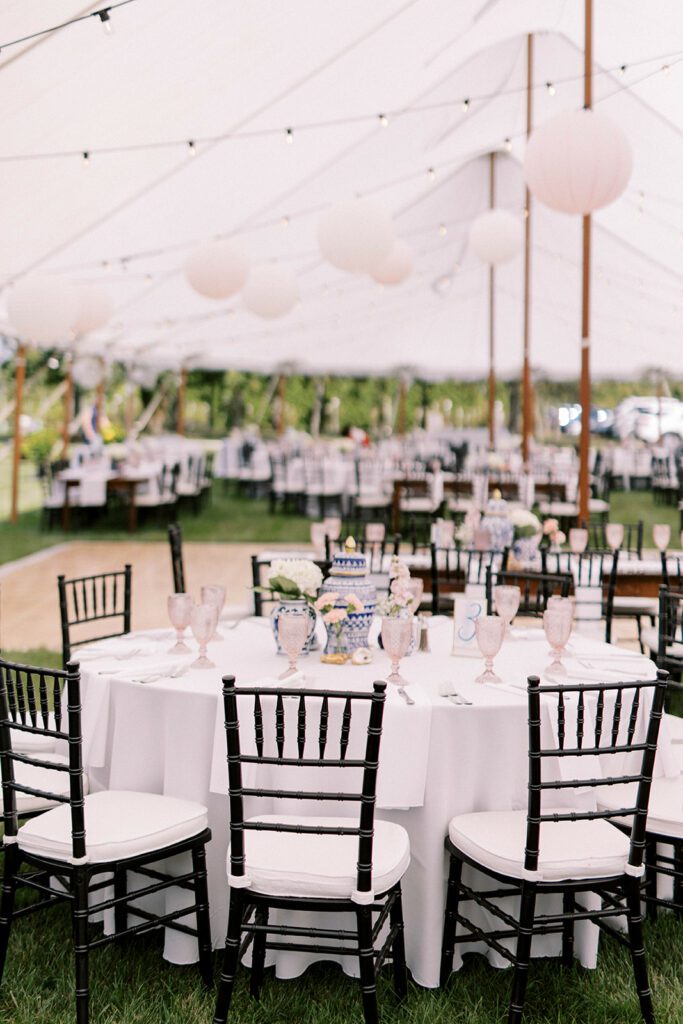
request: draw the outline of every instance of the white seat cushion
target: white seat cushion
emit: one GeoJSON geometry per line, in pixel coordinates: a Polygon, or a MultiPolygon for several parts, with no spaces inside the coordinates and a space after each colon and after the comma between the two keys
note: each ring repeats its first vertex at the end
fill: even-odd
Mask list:
{"type": "MultiPolygon", "coordinates": [[[[354,836],[324,835],[249,830],[245,833],[246,871],[253,890],[267,895],[336,898],[349,898],[357,885],[358,838],[354,836]]],[[[410,862],[409,838],[404,828],[391,822],[374,821],[372,890],[376,894],[384,893],[402,878],[410,862]]],[[[304,824],[309,825],[353,827],[357,819],[318,817],[306,817],[304,824]]],[[[247,819],[258,822],[302,824],[301,816],[265,815],[247,819]]],[[[228,872],[230,867],[228,851],[228,872]]]]}
{"type": "MultiPolygon", "coordinates": [[[[38,733],[28,732],[17,729],[10,729],[12,749],[19,752],[34,753],[48,751],[54,751],[56,742],[54,738],[49,736],[45,736],[38,733]]],[[[48,721],[48,728],[55,730],[56,726],[53,713],[50,713],[48,721]]],[[[41,716],[38,723],[42,728],[43,721],[41,716]]],[[[62,728],[65,728],[65,718],[62,721],[62,728]]]]}
{"type": "Polygon", "coordinates": [[[614,601],[614,610],[616,614],[630,614],[657,615],[659,603],[657,598],[651,598],[636,596],[615,596],[614,601]]]}
{"type": "MultiPolygon", "coordinates": [[[[35,789],[47,791],[59,796],[67,796],[69,792],[69,773],[30,765],[14,761],[14,768],[15,781],[35,789]]],[[[17,813],[21,815],[42,811],[54,806],[56,801],[20,792],[15,793],[17,813]]],[[[31,756],[35,756],[42,761],[53,764],[68,765],[68,758],[60,754],[34,750],[30,752],[31,756]]],[[[83,775],[84,792],[88,793],[88,782],[87,775],[83,775]]]]}
{"type": "MultiPolygon", "coordinates": [[[[622,873],[628,857],[629,845],[627,838],[607,822],[599,819],[590,821],[541,823],[539,867],[540,880],[549,882],[572,879],[603,878],[622,873]]],[[[458,850],[478,863],[496,872],[518,879],[524,876],[524,853],[527,823],[526,811],[479,812],[456,816],[449,824],[449,837],[458,850]]],[[[567,813],[570,808],[559,808],[558,813],[567,813]]]]}
{"type": "MultiPolygon", "coordinates": [[[[670,778],[653,778],[651,789],[646,830],[669,836],[683,838],[683,775],[670,778]]],[[[625,785],[610,787],[600,787],[598,795],[599,807],[612,810],[635,805],[637,783],[630,783],[625,785]]]]}
{"type": "Polygon", "coordinates": [[[672,743],[679,744],[683,744],[683,717],[665,712],[663,718],[663,724],[667,730],[667,734],[672,743]]]}
{"type": "MultiPolygon", "coordinates": [[[[87,853],[89,862],[98,863],[119,860],[163,849],[200,833],[208,826],[207,809],[200,804],[172,797],[127,791],[104,791],[87,796],[85,802],[85,820],[87,853]]],[[[25,851],[54,859],[67,861],[72,855],[70,806],[64,805],[43,814],[24,825],[18,832],[19,846],[25,851]]]]}
{"type": "Polygon", "coordinates": [[[658,644],[659,636],[657,627],[647,626],[642,629],[641,634],[642,643],[647,649],[656,654],[658,650],[658,644]]]}

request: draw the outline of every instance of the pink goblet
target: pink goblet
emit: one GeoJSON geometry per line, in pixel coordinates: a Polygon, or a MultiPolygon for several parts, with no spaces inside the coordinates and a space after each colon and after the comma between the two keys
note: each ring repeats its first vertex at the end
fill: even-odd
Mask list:
{"type": "Polygon", "coordinates": [[[494,587],[493,591],[495,611],[499,617],[503,619],[506,625],[506,636],[510,636],[510,627],[517,613],[520,604],[521,594],[519,586],[507,585],[499,585],[494,587]]]}
{"type": "Polygon", "coordinates": [[[588,530],[584,528],[571,528],[569,531],[569,543],[570,549],[573,554],[581,554],[585,551],[588,544],[589,537],[588,530]]]}
{"type": "Polygon", "coordinates": [[[215,664],[207,657],[207,645],[215,630],[218,617],[218,610],[215,604],[202,603],[193,605],[191,612],[190,625],[193,635],[199,646],[199,657],[192,663],[191,668],[203,669],[214,668],[215,664]]]}
{"type": "Polygon", "coordinates": [[[289,660],[288,668],[280,675],[279,680],[288,678],[297,672],[297,659],[304,647],[308,634],[310,622],[308,606],[301,608],[282,608],[279,613],[277,626],[279,643],[289,660]]]}
{"type": "Polygon", "coordinates": [[[667,524],[655,524],[653,527],[653,539],[656,546],[660,551],[665,551],[669,543],[671,535],[671,527],[667,524]]]}
{"type": "Polygon", "coordinates": [[[477,643],[485,662],[485,671],[475,678],[476,683],[501,683],[502,679],[493,672],[494,659],[501,647],[505,634],[506,624],[504,619],[496,615],[486,615],[477,619],[475,625],[477,643]]]}
{"type": "Polygon", "coordinates": [[[383,617],[382,622],[381,633],[383,646],[391,662],[391,672],[387,677],[388,682],[401,686],[405,685],[406,681],[399,673],[400,660],[406,655],[413,635],[413,615],[401,617],[383,617]]]}
{"type": "MultiPolygon", "coordinates": [[[[225,587],[221,585],[204,585],[201,589],[201,602],[215,605],[217,610],[217,622],[219,619],[225,602],[226,592],[225,587]]],[[[222,640],[223,636],[216,627],[213,634],[210,638],[209,642],[213,642],[222,640]]]]}
{"type": "Polygon", "coordinates": [[[175,593],[168,597],[167,605],[169,618],[176,632],[176,644],[167,652],[175,654],[190,653],[190,648],[185,644],[183,637],[185,630],[189,626],[193,601],[189,594],[182,593],[175,593]]]}
{"type": "Polygon", "coordinates": [[[567,671],[560,659],[570,636],[572,623],[571,610],[566,607],[555,607],[545,609],[543,616],[543,626],[546,637],[551,648],[553,660],[547,671],[547,675],[566,675],[567,671]]]}
{"type": "Polygon", "coordinates": [[[617,523],[608,523],[605,527],[605,537],[610,548],[615,551],[621,546],[624,536],[624,528],[623,524],[617,523]]]}

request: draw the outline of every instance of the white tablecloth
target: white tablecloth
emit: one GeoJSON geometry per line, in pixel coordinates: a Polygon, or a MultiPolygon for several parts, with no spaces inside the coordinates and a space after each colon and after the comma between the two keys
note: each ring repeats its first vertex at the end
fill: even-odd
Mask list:
{"type": "MultiPolygon", "coordinates": [[[[483,686],[473,681],[483,666],[477,655],[451,656],[452,619],[434,619],[430,627],[431,654],[415,653],[401,665],[417,705],[409,708],[390,686],[385,714],[378,793],[378,816],[404,825],[411,838],[411,864],[404,881],[407,963],[417,983],[437,987],[447,865],[443,842],[451,816],[471,811],[526,808],[527,778],[527,705],[524,687],[527,674],[541,673],[548,663],[548,647],[540,630],[529,630],[523,639],[507,640],[496,661],[496,671],[505,678],[502,686],[483,686]],[[439,685],[449,679],[473,704],[459,707],[439,695],[439,685]]],[[[222,713],[221,674],[235,674],[239,685],[274,679],[284,667],[283,659],[276,656],[268,620],[246,620],[208,649],[218,668],[143,683],[136,681],[159,671],[163,672],[191,657],[170,658],[166,653],[172,642],[170,630],[105,643],[82,654],[84,753],[93,786],[143,790],[196,800],[207,806],[213,837],[208,850],[209,884],[213,941],[217,947],[223,944],[227,919],[226,853],[228,842],[227,771],[222,713]],[[121,656],[142,648],[143,655],[121,656]]],[[[653,676],[654,666],[648,659],[575,635],[572,658],[566,658],[570,671],[588,679],[598,677],[576,660],[594,658],[606,679],[620,678],[600,658],[611,654],[628,678],[653,676]]],[[[373,664],[361,667],[322,665],[315,653],[300,661],[313,685],[339,689],[367,688],[389,668],[386,656],[378,649],[373,664]]],[[[196,943],[177,933],[167,932],[165,955],[170,961],[184,963],[196,959],[196,943]]],[[[579,956],[586,966],[594,964],[597,946],[596,928],[583,924],[576,933],[579,956]]],[[[309,961],[300,954],[278,954],[277,971],[282,976],[298,976],[309,961]]],[[[533,949],[537,955],[557,952],[556,937],[543,937],[533,949]]],[[[678,768],[660,757],[665,774],[677,774],[678,768]]],[[[257,812],[246,806],[246,813],[269,813],[265,801],[259,799],[257,812]]],[[[662,738],[662,754],[668,750],[667,737],[662,738]]]]}

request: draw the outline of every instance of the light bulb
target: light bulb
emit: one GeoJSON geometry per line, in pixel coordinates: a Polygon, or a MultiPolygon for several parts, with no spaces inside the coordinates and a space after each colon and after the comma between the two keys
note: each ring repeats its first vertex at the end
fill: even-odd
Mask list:
{"type": "Polygon", "coordinates": [[[286,140],[287,144],[292,144],[293,142],[293,132],[292,128],[287,128],[286,131],[286,140]]]}
{"type": "Polygon", "coordinates": [[[447,235],[447,229],[445,224],[441,223],[439,227],[439,235],[443,237],[447,235]]]}
{"type": "Polygon", "coordinates": [[[551,82],[547,82],[546,84],[546,88],[549,95],[554,96],[556,91],[555,87],[551,82]]]}
{"type": "Polygon", "coordinates": [[[427,172],[429,179],[433,181],[435,179],[436,175],[435,169],[433,167],[429,167],[427,172]]]}
{"type": "Polygon", "coordinates": [[[462,109],[465,113],[466,112],[468,111],[470,106],[470,102],[469,98],[465,98],[462,102],[462,109]]]}
{"type": "Polygon", "coordinates": [[[190,153],[191,157],[196,155],[196,148],[195,143],[192,139],[188,141],[188,146],[190,153]]]}
{"type": "Polygon", "coordinates": [[[504,141],[504,146],[507,152],[511,152],[512,150],[512,142],[511,138],[507,137],[504,141]]]}
{"type": "Polygon", "coordinates": [[[387,116],[384,114],[380,114],[378,118],[381,126],[384,127],[388,126],[389,121],[388,120],[387,116]]]}
{"type": "Polygon", "coordinates": [[[96,12],[100,18],[104,32],[110,36],[113,32],[113,25],[110,16],[110,9],[108,8],[103,10],[96,12]]]}
{"type": "Polygon", "coordinates": [[[88,151],[83,151],[82,156],[84,166],[89,166],[90,160],[90,155],[88,151]]]}

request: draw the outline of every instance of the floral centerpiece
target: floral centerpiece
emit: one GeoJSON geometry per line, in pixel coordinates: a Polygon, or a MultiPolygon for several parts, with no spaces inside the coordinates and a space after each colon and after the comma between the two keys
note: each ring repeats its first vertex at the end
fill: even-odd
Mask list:
{"type": "Polygon", "coordinates": [[[514,528],[514,537],[510,552],[518,566],[522,568],[533,568],[537,562],[539,545],[542,535],[542,526],[540,520],[533,512],[523,509],[516,509],[511,512],[510,520],[514,528]]]}
{"type": "Polygon", "coordinates": [[[390,584],[388,593],[377,601],[377,614],[382,617],[405,617],[413,613],[419,601],[415,592],[410,585],[411,579],[408,567],[393,556],[390,571],[390,584]]]}
{"type": "Polygon", "coordinates": [[[254,588],[255,592],[266,593],[280,598],[280,602],[271,613],[271,617],[278,653],[283,653],[279,642],[278,629],[279,617],[284,606],[296,604],[308,610],[310,622],[306,641],[302,653],[306,654],[310,651],[315,634],[316,613],[314,603],[323,580],[323,575],[320,569],[313,561],[306,559],[276,559],[271,562],[267,577],[267,583],[254,588]]]}
{"type": "Polygon", "coordinates": [[[339,664],[345,663],[351,655],[346,639],[344,625],[350,615],[363,615],[366,607],[355,593],[341,595],[333,590],[320,594],[314,605],[316,611],[320,613],[327,630],[327,642],[321,660],[328,663],[339,664]],[[342,595],[345,605],[338,605],[339,600],[342,595]]]}
{"type": "Polygon", "coordinates": [[[559,521],[555,518],[548,518],[544,520],[542,529],[543,533],[540,543],[540,548],[549,548],[555,551],[559,550],[566,541],[566,536],[563,531],[559,529],[559,521]]]}

